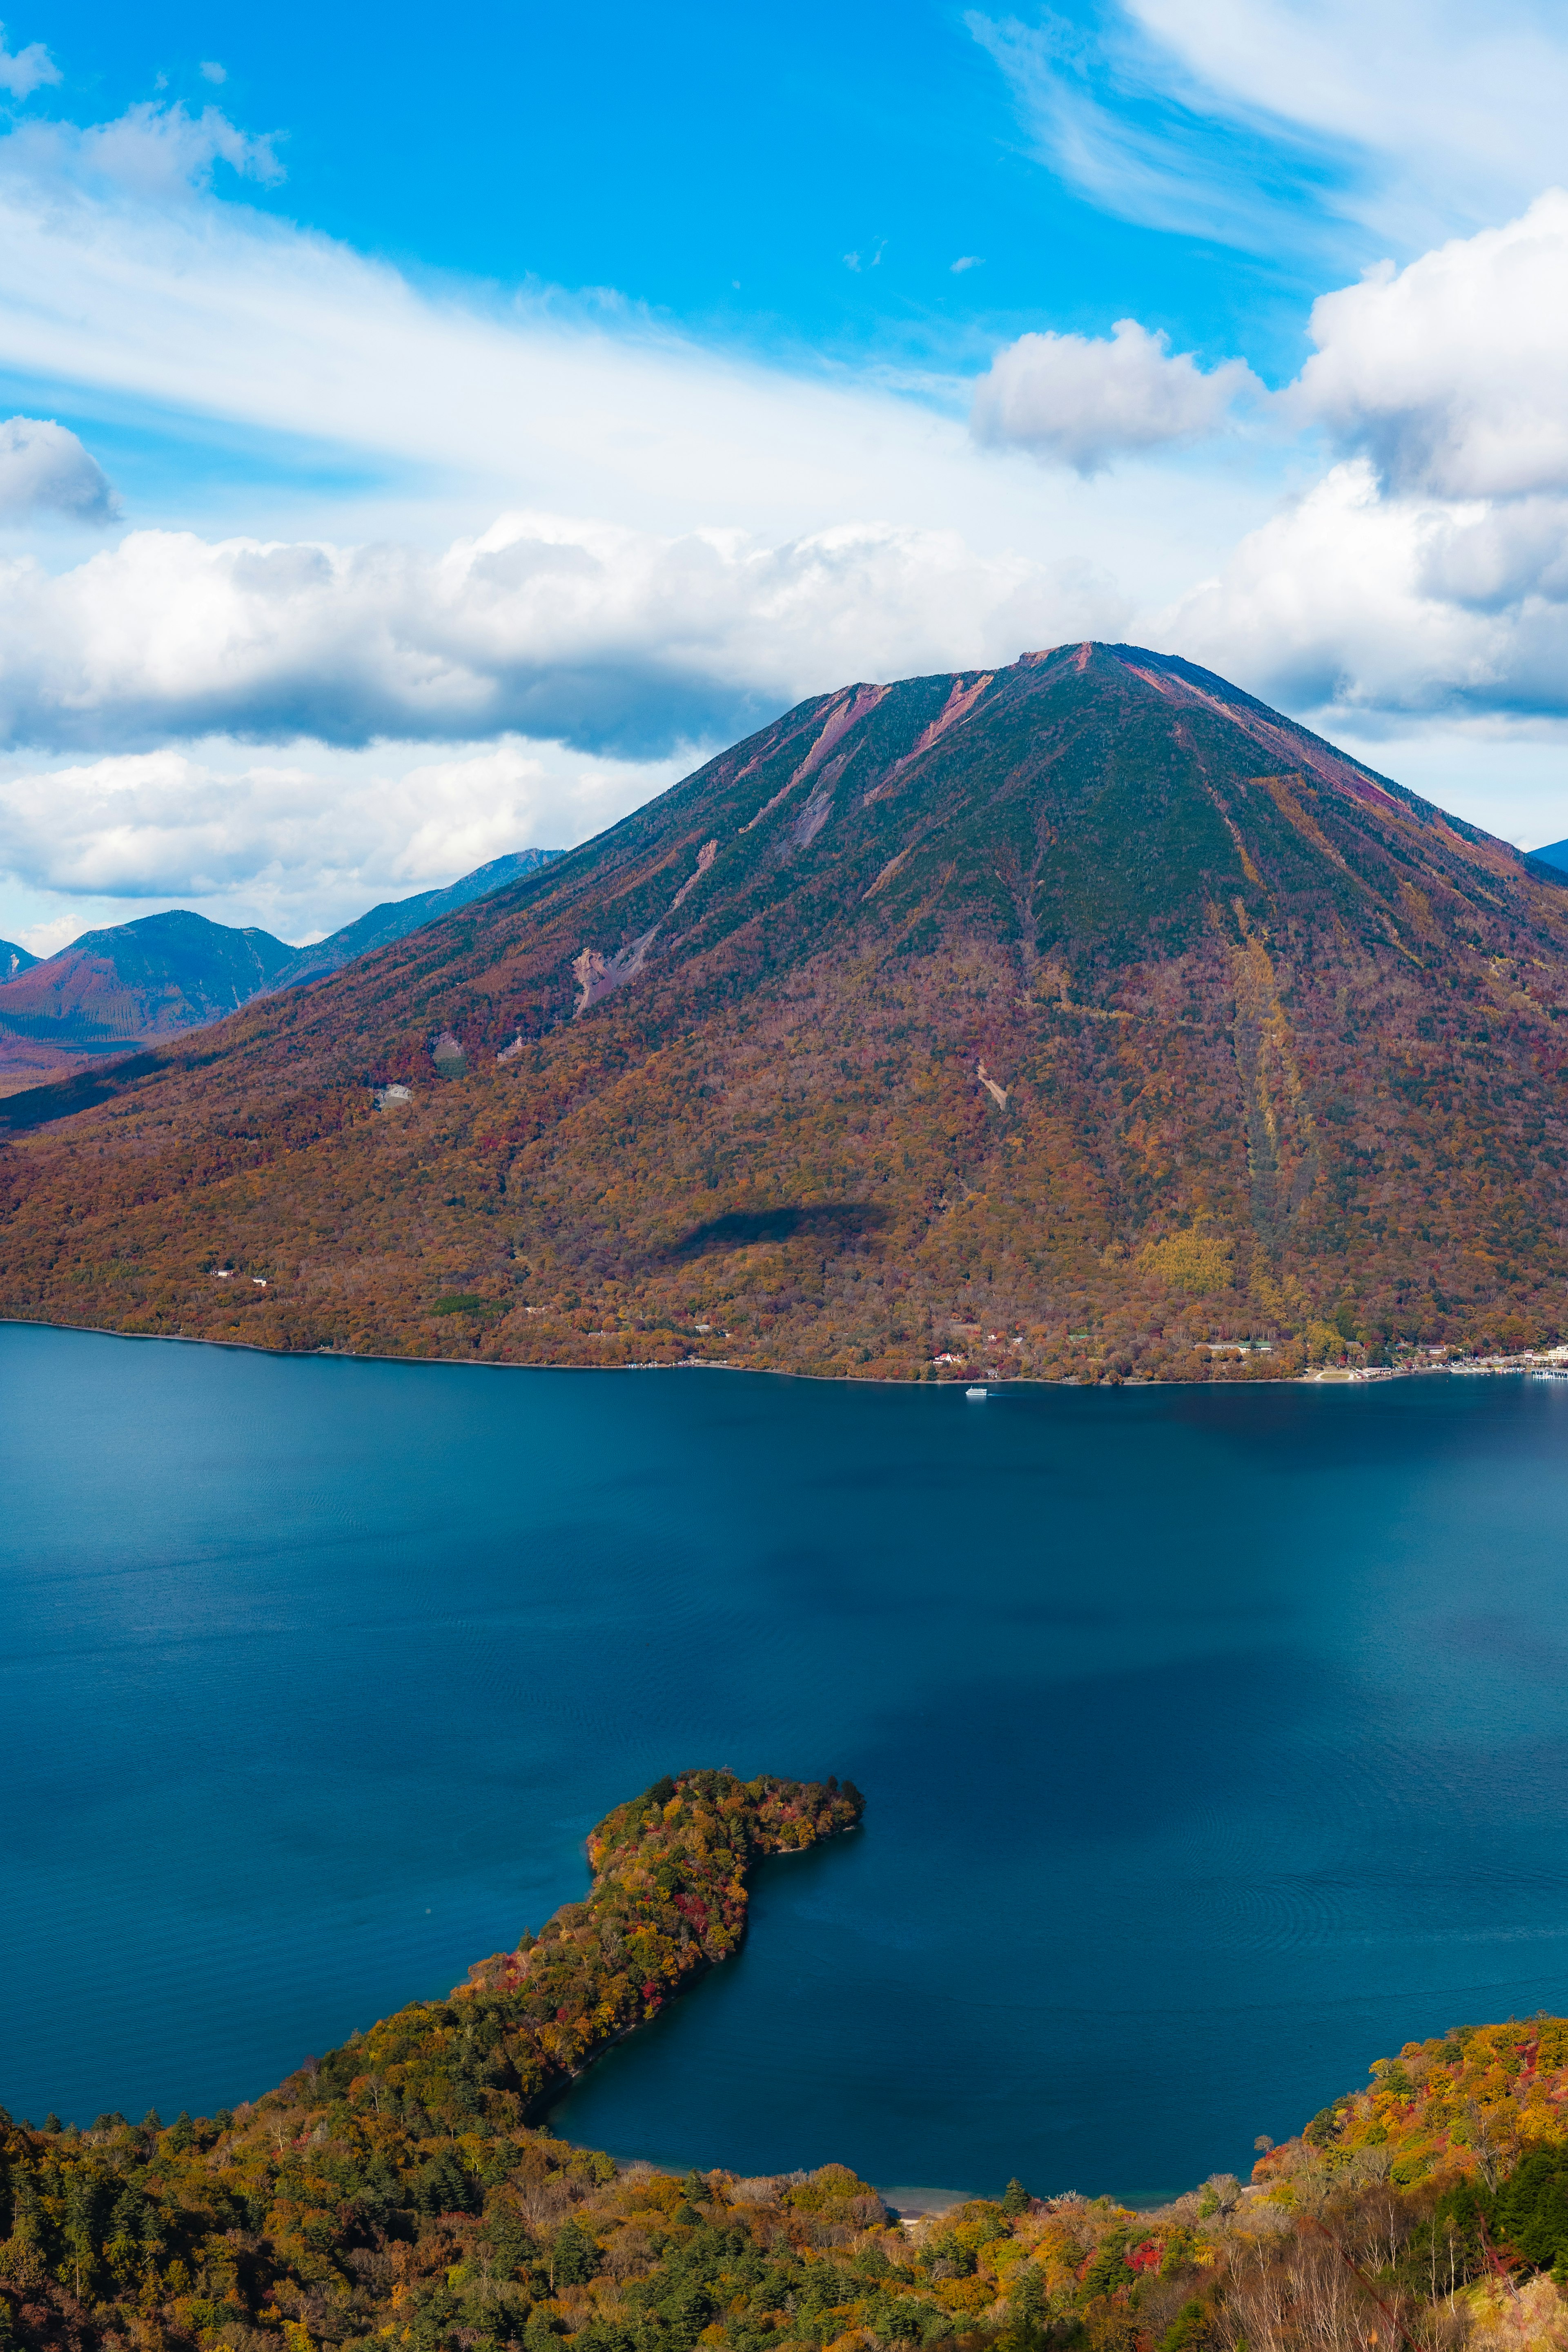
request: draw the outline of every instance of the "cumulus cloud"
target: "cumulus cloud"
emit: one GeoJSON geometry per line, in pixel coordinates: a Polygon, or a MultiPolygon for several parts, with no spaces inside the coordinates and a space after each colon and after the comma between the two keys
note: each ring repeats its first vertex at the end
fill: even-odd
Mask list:
{"type": "Polygon", "coordinates": [[[56,512],[82,522],[101,523],[114,519],[119,504],[108,478],[74,433],[54,422],[17,415],[0,422],[0,524],[14,523],[40,513],[56,512]]]}
{"type": "Polygon", "coordinates": [[[1379,724],[1401,714],[1568,719],[1568,194],[1551,190],[1509,225],[1447,243],[1398,271],[1391,264],[1317,301],[1311,321],[1318,351],[1279,404],[1304,425],[1322,426],[1352,457],[1248,535],[1214,578],[1173,604],[1162,621],[1167,638],[1293,707],[1379,724]]]}
{"type": "Polygon", "coordinates": [[[678,740],[735,734],[801,696],[857,675],[876,677],[1012,658],[1024,647],[1071,635],[1114,633],[1127,608],[1107,582],[1084,568],[975,554],[956,534],[852,524],[770,547],[738,532],[697,531],[668,539],[602,523],[519,514],[435,556],[410,546],[205,541],[192,534],[144,530],[53,577],[27,557],[0,563],[0,739],[58,746],[121,744],[220,731],[272,740],[305,733],[342,745],[384,737],[443,740],[514,730],[631,756],[658,756],[678,740]]]}
{"type": "Polygon", "coordinates": [[[566,846],[598,831],[676,778],[676,763],[635,766],[582,759],[555,747],[505,740],[430,761],[373,752],[335,759],[298,744],[282,756],[245,761],[229,747],[209,743],[188,751],[173,749],[0,774],[0,868],[30,892],[61,894],[70,902],[45,926],[52,946],[101,919],[126,920],[151,902],[195,904],[220,920],[259,921],[292,940],[335,927],[376,902],[445,883],[514,848],[566,846]]]}
{"type": "Polygon", "coordinates": [[[4,26],[0,24],[0,87],[19,101],[25,100],[39,87],[58,83],[62,77],[43,44],[34,42],[14,55],[7,49],[4,35],[4,26]]]}
{"type": "MultiPolygon", "coordinates": [[[[285,172],[276,151],[282,134],[242,131],[218,107],[207,105],[196,115],[179,103],[148,102],[134,104],[123,115],[105,123],[83,127],[68,122],[29,121],[16,127],[4,138],[4,169],[18,188],[30,187],[36,199],[49,188],[100,196],[107,191],[158,203],[210,187],[215,164],[224,162],[241,178],[269,185],[282,181],[285,172]]],[[[68,226],[63,219],[57,221],[57,232],[68,226]]]]}
{"type": "Polygon", "coordinates": [[[1347,719],[1481,714],[1568,718],[1568,500],[1498,508],[1384,495],[1371,460],[1360,457],[1335,467],[1311,492],[1245,537],[1223,572],[1168,609],[1152,625],[1158,639],[1242,680],[1288,708],[1347,719]]]}
{"type": "Polygon", "coordinates": [[[1303,369],[1294,397],[1301,413],[1327,426],[1343,445],[1368,450],[1393,488],[1460,499],[1568,490],[1568,194],[1555,188],[1541,195],[1518,220],[1431,251],[1400,271],[1385,265],[1360,283],[1321,297],[1313,307],[1310,331],[1319,350],[1303,369]]]}
{"type": "Polygon", "coordinates": [[[991,446],[1018,446],[1089,476],[1121,455],[1195,441],[1220,428],[1237,398],[1264,390],[1245,362],[1230,361],[1205,373],[1192,353],[1171,354],[1168,337],[1128,318],[1116,321],[1110,339],[1049,332],[1026,334],[998,354],[976,388],[970,423],[977,439],[991,446]]]}

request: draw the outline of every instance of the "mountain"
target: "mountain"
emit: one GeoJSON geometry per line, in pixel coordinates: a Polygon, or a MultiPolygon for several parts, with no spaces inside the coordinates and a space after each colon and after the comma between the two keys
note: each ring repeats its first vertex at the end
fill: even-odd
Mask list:
{"type": "Polygon", "coordinates": [[[561,853],[530,849],[496,859],[446,887],[380,905],[322,940],[298,950],[260,929],[236,929],[182,910],[85,934],[45,963],[0,941],[0,972],[13,956],[12,978],[0,986],[0,1095],[88,1069],[95,1060],[126,1055],[138,1045],[212,1023],[263,992],[308,982],[542,866],[561,853]]]}
{"type": "Polygon", "coordinates": [[[543,866],[563,853],[527,848],[492,860],[446,887],[426,891],[400,901],[384,902],[321,940],[300,950],[270,984],[277,986],[294,985],[337,970],[363,954],[404,937],[439,916],[461,907],[543,866]]]}
{"type": "Polygon", "coordinates": [[[222,1018],[268,985],[294,951],[264,930],[219,926],[191,911],[173,911],[86,933],[69,946],[0,985],[0,1078],[34,1082],[51,1074],[70,1072],[98,1057],[125,1054],[138,1042],[163,1037],[222,1018]]]}
{"type": "Polygon", "coordinates": [[[1005,669],[847,687],[805,702],[585,846],[303,990],[263,998],[197,1039],[159,1046],[68,1122],[80,1093],[43,1088],[0,1108],[0,1311],[46,1319],[416,1354],[605,1364],[697,1357],[862,1376],[1209,1376],[1213,1342],[1252,1335],[1275,1344],[1231,1368],[1276,1373],[1328,1350],[1550,1338],[1566,1320],[1568,885],[1545,866],[1396,785],[1205,670],[1130,646],[1082,645],[1028,656],[1005,669]],[[264,1276],[265,1287],[215,1283],[215,1264],[264,1276]]]}
{"type": "Polygon", "coordinates": [[[1529,854],[1536,860],[1560,870],[1568,871],[1568,839],[1546,845],[1529,854]]]}
{"type": "Polygon", "coordinates": [[[0,939],[0,984],[36,965],[39,960],[19,945],[0,939]]]}

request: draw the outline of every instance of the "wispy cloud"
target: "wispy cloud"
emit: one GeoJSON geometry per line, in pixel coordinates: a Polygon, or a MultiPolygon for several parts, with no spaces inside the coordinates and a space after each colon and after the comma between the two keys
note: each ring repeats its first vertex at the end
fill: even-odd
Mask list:
{"type": "Polygon", "coordinates": [[[0,302],[12,374],[77,390],[75,412],[151,419],[175,444],[185,422],[249,437],[272,472],[373,482],[374,491],[300,495],[296,532],[352,543],[371,531],[437,546],[510,507],[610,518],[638,531],[677,539],[699,526],[737,530],[773,547],[868,518],[901,530],[961,530],[979,554],[1037,544],[1054,564],[1089,553],[1109,563],[1135,550],[1141,568],[1162,576],[1197,544],[1215,548],[1229,503],[1172,483],[1163,494],[1098,494],[1092,515],[1069,485],[1006,471],[974,450],[962,419],[967,386],[955,379],[902,393],[876,379],[768,368],[686,339],[624,302],[570,300],[534,287],[509,296],[435,279],[419,286],[388,267],[167,172],[168,127],[138,115],[109,138],[0,136],[0,302]]]}
{"type": "Polygon", "coordinates": [[[1260,125],[1236,120],[1236,109],[1216,110],[1210,93],[1129,16],[1113,16],[1095,33],[1047,12],[1039,21],[991,17],[974,10],[964,22],[1004,74],[1037,157],[1098,207],[1121,219],[1258,253],[1285,251],[1292,258],[1326,266],[1340,238],[1324,219],[1332,185],[1347,177],[1358,159],[1342,142],[1332,153],[1283,121],[1260,125]]]}
{"type": "Polygon", "coordinates": [[[1514,212],[1561,173],[1561,125],[1568,107],[1568,28],[1528,0],[1503,0],[1483,13],[1456,0],[1142,0],[1110,1],[1087,29],[1045,10],[1029,17],[971,13],[967,25],[1004,73],[1040,158],[1099,205],[1123,217],[1309,267],[1364,254],[1369,237],[1405,254],[1514,212]]]}
{"type": "Polygon", "coordinates": [[[976,256],[961,256],[949,266],[952,274],[962,274],[976,268],[984,266],[984,257],[976,256]]]}

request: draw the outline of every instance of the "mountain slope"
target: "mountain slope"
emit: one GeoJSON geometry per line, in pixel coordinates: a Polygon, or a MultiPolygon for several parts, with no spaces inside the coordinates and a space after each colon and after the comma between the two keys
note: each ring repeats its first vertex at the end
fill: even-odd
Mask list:
{"type": "Polygon", "coordinates": [[[1003,670],[849,688],[805,702],[581,850],[298,994],[265,999],[128,1082],[114,1102],[26,1137],[48,1097],[8,1105],[0,1296],[5,1313],[318,1345],[603,1363],[717,1353],[732,1361],[905,1377],[931,1368],[1206,1373],[1211,1338],[1272,1334],[1275,1370],[1342,1341],[1546,1337],[1567,1318],[1562,1024],[1568,1000],[1568,888],[1547,869],[1391,783],[1205,671],[1138,648],[1082,646],[1029,656],[1003,670]],[[268,1288],[214,1284],[215,1263],[264,1274],[268,1288]]]}
{"type": "Polygon", "coordinates": [[[98,1056],[126,1053],[136,1042],[162,1037],[220,1018],[249,1000],[285,966],[294,950],[262,929],[225,927],[190,911],[172,911],[84,934],[53,957],[36,962],[0,987],[0,1073],[8,1077],[73,1070],[98,1056]]]}
{"type": "Polygon", "coordinates": [[[1568,839],[1545,845],[1528,854],[1534,859],[1561,871],[1568,871],[1568,839]]]}
{"type": "Polygon", "coordinates": [[[447,887],[420,893],[401,901],[384,902],[321,940],[299,950],[270,984],[274,986],[295,985],[337,970],[363,954],[403,938],[426,924],[547,865],[563,853],[549,850],[527,849],[496,858],[447,887]]]}
{"type": "Polygon", "coordinates": [[[264,992],[299,984],[341,968],[353,960],[547,864],[557,853],[530,849],[496,859],[447,887],[378,906],[322,940],[298,950],[260,929],[237,929],[182,910],[85,934],[44,963],[0,941],[0,1092],[28,1087],[89,1068],[93,1061],[216,1021],[264,992]]]}

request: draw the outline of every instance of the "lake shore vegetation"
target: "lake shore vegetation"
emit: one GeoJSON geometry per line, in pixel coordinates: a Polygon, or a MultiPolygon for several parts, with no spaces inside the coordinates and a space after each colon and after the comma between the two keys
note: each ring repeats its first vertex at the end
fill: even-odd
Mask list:
{"type": "Polygon", "coordinates": [[[89,2126],[0,2118],[0,2343],[21,2352],[1307,2352],[1307,2347],[1568,2347],[1568,2018],[1465,2028],[1405,2049],[1282,2146],[1263,2142],[1250,2183],[1220,2174],[1155,2211],[1072,2192],[1037,2197],[1018,2181],[942,2211],[898,2219],[872,2187],[841,2164],[755,2179],[622,2162],[557,2138],[539,2117],[576,2071],[740,1943],[750,1866],[855,1826],[864,1803],[855,1789],[699,1770],[667,1780],[606,1817],[588,1841],[595,1886],[510,1952],[478,1963],[447,2000],[413,2003],[251,2102],[210,2117],[100,2115],[89,2126]]]}

